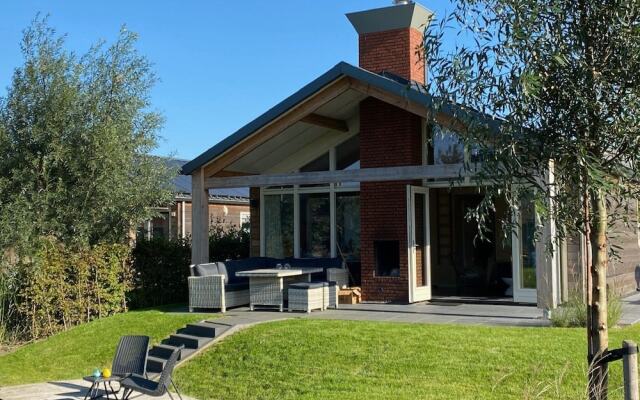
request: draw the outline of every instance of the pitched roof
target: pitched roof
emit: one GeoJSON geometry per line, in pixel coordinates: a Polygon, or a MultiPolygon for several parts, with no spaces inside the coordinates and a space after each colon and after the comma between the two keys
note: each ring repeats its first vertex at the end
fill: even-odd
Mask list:
{"type": "MultiPolygon", "coordinates": [[[[352,78],[371,86],[422,105],[427,109],[432,108],[434,104],[433,97],[419,84],[387,72],[376,73],[357,67],[345,62],[340,62],[329,70],[237,131],[182,166],[181,174],[187,175],[205,165],[283,114],[301,102],[310,97],[329,84],[344,76],[352,78]]],[[[462,111],[458,104],[445,104],[440,106],[440,111],[446,114],[453,115],[454,111],[462,111]]],[[[498,121],[483,117],[488,125],[492,127],[498,121]]]]}
{"type": "Polygon", "coordinates": [[[304,100],[339,78],[346,76],[363,81],[373,86],[396,93],[427,105],[432,105],[431,96],[416,90],[386,76],[379,75],[344,62],[341,62],[325,73],[255,119],[234,133],[224,139],[194,159],[183,165],[181,174],[190,175],[195,170],[203,166],[255,132],[304,100]]]}
{"type": "MultiPolygon", "coordinates": [[[[231,189],[214,189],[210,190],[210,201],[244,202],[248,201],[249,195],[249,188],[233,188],[231,189]]],[[[176,192],[176,196],[180,198],[191,198],[192,190],[191,175],[178,174],[173,180],[174,191],[176,192]]],[[[166,159],[166,162],[172,167],[181,167],[188,162],[187,160],[173,159],[166,159]]]]}

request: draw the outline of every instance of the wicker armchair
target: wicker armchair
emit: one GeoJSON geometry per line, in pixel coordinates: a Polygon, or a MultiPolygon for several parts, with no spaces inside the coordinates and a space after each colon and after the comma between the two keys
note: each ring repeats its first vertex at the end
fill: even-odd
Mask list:
{"type": "Polygon", "coordinates": [[[192,276],[188,277],[189,301],[189,310],[192,311],[196,308],[210,308],[219,309],[223,312],[226,312],[226,308],[249,304],[249,290],[248,285],[231,285],[226,283],[227,276],[219,273],[203,276],[195,276],[196,265],[191,265],[192,276]]]}

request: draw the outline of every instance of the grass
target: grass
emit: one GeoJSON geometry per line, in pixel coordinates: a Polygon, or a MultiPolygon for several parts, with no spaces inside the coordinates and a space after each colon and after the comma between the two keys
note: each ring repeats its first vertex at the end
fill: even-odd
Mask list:
{"type": "MultiPolygon", "coordinates": [[[[572,328],[521,328],[408,324],[373,322],[296,319],[259,325],[230,337],[187,363],[176,371],[177,381],[185,393],[200,399],[394,399],[484,399],[583,399],[585,391],[586,359],[585,330],[572,328]]],[[[612,347],[619,346],[623,338],[640,341],[640,326],[611,330],[612,347]]],[[[610,399],[621,399],[621,365],[619,361],[612,366],[610,399]]]]}
{"type": "MultiPolygon", "coordinates": [[[[8,354],[0,356],[0,387],[10,385],[68,379],[78,379],[91,373],[94,368],[110,367],[118,340],[122,334],[142,334],[150,336],[152,342],[156,343],[187,323],[204,319],[203,314],[171,313],[155,309],[148,310],[133,311],[105,318],[81,325],[46,339],[23,346],[8,354]]],[[[205,317],[211,318],[211,314],[205,317]]]]}
{"type": "MultiPolygon", "coordinates": [[[[587,306],[580,292],[575,292],[570,294],[568,301],[552,312],[551,319],[552,325],[558,327],[586,327],[587,323],[587,306]]],[[[615,293],[609,292],[607,304],[607,325],[610,327],[617,325],[622,316],[622,304],[621,297],[615,293]]]]}

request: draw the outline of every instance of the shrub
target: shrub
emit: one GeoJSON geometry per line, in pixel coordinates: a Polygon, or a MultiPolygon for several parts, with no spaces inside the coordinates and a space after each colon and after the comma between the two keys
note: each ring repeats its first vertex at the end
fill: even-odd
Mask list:
{"type": "MultiPolygon", "coordinates": [[[[587,306],[580,291],[576,291],[571,294],[568,301],[551,313],[551,320],[552,326],[559,327],[586,327],[587,321],[587,306]]],[[[609,327],[615,326],[620,320],[622,313],[622,303],[619,295],[609,290],[608,303],[608,319],[607,323],[609,327]]]]}
{"type": "Polygon", "coordinates": [[[15,300],[17,312],[12,321],[12,330],[24,339],[35,339],[45,337],[78,324],[127,310],[126,294],[131,288],[130,253],[129,247],[121,244],[104,244],[86,248],[74,249],[48,238],[31,259],[19,261],[14,267],[19,273],[16,282],[17,295],[15,300]]]}
{"type": "Polygon", "coordinates": [[[226,226],[221,223],[212,226],[209,232],[209,259],[213,261],[219,261],[229,259],[240,259],[249,257],[250,249],[250,234],[248,229],[240,228],[234,225],[226,226]]]}
{"type": "MultiPolygon", "coordinates": [[[[129,297],[132,307],[136,308],[147,307],[186,302],[188,298],[187,278],[190,274],[189,267],[191,260],[191,245],[189,239],[175,239],[157,238],[149,240],[138,240],[133,251],[134,288],[129,297]]],[[[219,223],[211,228],[209,239],[210,261],[245,258],[249,256],[249,242],[250,238],[248,230],[239,228],[233,225],[219,223]]]]}
{"type": "Polygon", "coordinates": [[[170,240],[163,238],[147,240],[138,240],[132,253],[134,274],[134,287],[130,295],[131,307],[138,308],[185,302],[187,299],[187,278],[189,274],[189,267],[191,256],[191,248],[189,240],[185,239],[170,240]]]}

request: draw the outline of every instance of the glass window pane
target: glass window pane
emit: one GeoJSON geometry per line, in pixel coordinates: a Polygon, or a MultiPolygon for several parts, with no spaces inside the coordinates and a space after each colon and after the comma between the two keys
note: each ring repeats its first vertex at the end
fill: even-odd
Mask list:
{"type": "MultiPolygon", "coordinates": [[[[300,172],[328,171],[330,168],[330,158],[329,153],[326,153],[300,168],[300,172]]],[[[301,187],[315,187],[328,186],[328,183],[323,183],[321,184],[313,184],[301,185],[301,187]]]]}
{"type": "Polygon", "coordinates": [[[300,249],[302,257],[326,257],[330,256],[330,198],[329,193],[315,193],[311,194],[300,194],[300,249]]]}
{"type": "Polygon", "coordinates": [[[359,135],[357,135],[342,143],[336,147],[336,170],[341,170],[360,169],[359,135]]]}
{"type": "MultiPolygon", "coordinates": [[[[336,170],[356,170],[360,169],[359,137],[359,134],[336,146],[336,170]]],[[[359,187],[359,182],[343,182],[335,184],[339,187],[359,187]]]]}
{"type": "Polygon", "coordinates": [[[521,223],[521,269],[520,273],[521,277],[521,287],[536,289],[536,250],[535,237],[536,225],[535,208],[533,202],[529,201],[524,201],[520,209],[521,223]]]}
{"type": "Polygon", "coordinates": [[[435,125],[433,129],[433,138],[434,164],[456,164],[464,162],[464,146],[457,134],[442,128],[437,125],[435,125]]]}
{"type": "Polygon", "coordinates": [[[280,258],[293,256],[293,234],[294,228],[293,219],[294,213],[293,198],[293,194],[284,194],[280,195],[264,195],[264,230],[265,256],[280,258]]]}
{"type": "Polygon", "coordinates": [[[348,262],[360,262],[360,195],[356,192],[349,192],[345,193],[336,193],[336,225],[337,235],[338,255],[342,254],[348,262]]]}
{"type": "Polygon", "coordinates": [[[300,172],[328,171],[330,168],[329,153],[325,153],[307,164],[300,168],[300,172]]]}

